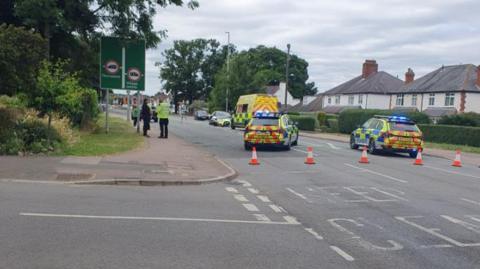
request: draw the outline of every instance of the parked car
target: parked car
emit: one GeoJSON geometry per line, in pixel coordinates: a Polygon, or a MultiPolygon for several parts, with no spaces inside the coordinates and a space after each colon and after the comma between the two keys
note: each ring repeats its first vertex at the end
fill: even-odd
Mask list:
{"type": "Polygon", "coordinates": [[[194,119],[197,120],[207,120],[209,119],[209,115],[206,111],[202,110],[199,110],[195,111],[194,115],[194,119]]]}
{"type": "Polygon", "coordinates": [[[211,114],[209,122],[210,125],[219,126],[230,126],[231,122],[231,117],[230,113],[223,111],[216,111],[211,114]]]}

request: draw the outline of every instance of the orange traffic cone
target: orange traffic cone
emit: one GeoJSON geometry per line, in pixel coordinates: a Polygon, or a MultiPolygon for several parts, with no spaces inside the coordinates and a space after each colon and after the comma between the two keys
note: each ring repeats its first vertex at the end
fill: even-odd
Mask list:
{"type": "Polygon", "coordinates": [[[258,161],[257,156],[256,149],[254,146],[252,149],[252,157],[249,163],[251,165],[259,165],[260,163],[258,161]]]}
{"type": "Polygon", "coordinates": [[[455,159],[452,164],[452,166],[458,167],[462,167],[461,162],[461,154],[460,150],[456,150],[456,154],[455,159]]]}
{"type": "Polygon", "coordinates": [[[418,151],[416,159],[414,163],[414,165],[423,165],[422,152],[421,148],[420,150],[419,148],[418,151]]]}
{"type": "Polygon", "coordinates": [[[304,163],[310,165],[316,164],[315,163],[313,156],[313,149],[312,147],[308,147],[307,150],[307,157],[304,163]]]}
{"type": "Polygon", "coordinates": [[[369,163],[369,161],[367,155],[367,147],[364,146],[363,149],[362,153],[361,158],[359,161],[359,163],[365,163],[365,164],[369,163]]]}

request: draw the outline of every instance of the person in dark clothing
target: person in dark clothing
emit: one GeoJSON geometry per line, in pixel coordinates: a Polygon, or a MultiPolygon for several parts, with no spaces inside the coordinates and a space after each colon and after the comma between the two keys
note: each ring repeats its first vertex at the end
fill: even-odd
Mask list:
{"type": "Polygon", "coordinates": [[[142,121],[143,119],[144,124],[143,125],[143,135],[147,137],[150,137],[147,132],[151,129],[150,128],[151,112],[149,105],[148,107],[148,100],[146,99],[145,98],[141,109],[140,117],[142,121]]]}

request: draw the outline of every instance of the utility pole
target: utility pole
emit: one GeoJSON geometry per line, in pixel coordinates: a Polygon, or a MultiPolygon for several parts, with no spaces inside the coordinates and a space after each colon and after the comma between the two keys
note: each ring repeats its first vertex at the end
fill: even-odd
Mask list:
{"type": "Polygon", "coordinates": [[[285,112],[287,109],[287,104],[288,88],[289,74],[289,70],[290,52],[290,44],[287,44],[287,51],[286,68],[286,78],[285,93],[284,104],[285,112]]]}
{"type": "Polygon", "coordinates": [[[228,109],[229,93],[229,89],[228,85],[230,78],[229,62],[230,60],[230,32],[225,32],[227,35],[227,41],[228,39],[227,46],[227,73],[228,81],[226,91],[226,99],[225,110],[226,112],[230,111],[228,109]]]}

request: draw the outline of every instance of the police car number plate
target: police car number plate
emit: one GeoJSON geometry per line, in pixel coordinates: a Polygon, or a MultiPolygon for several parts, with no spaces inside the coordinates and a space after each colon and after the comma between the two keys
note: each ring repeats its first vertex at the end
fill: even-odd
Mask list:
{"type": "Polygon", "coordinates": [[[411,142],[412,140],[412,138],[399,137],[399,141],[406,142],[411,142]]]}

